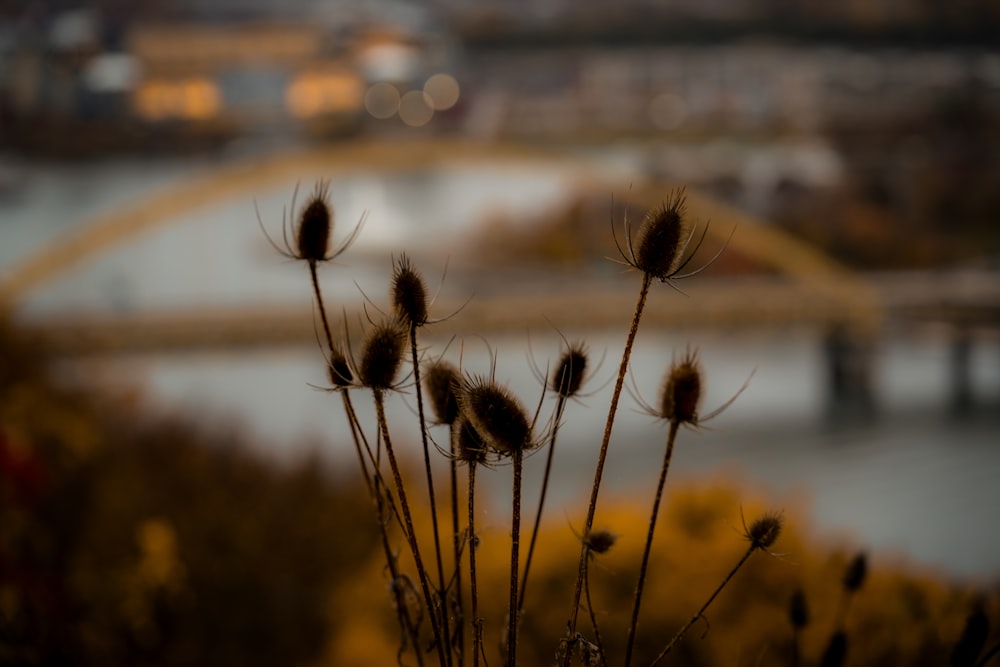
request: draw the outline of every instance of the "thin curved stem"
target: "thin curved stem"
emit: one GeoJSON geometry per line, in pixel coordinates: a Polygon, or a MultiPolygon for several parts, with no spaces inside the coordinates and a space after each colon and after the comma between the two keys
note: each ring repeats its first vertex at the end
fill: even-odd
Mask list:
{"type": "Polygon", "coordinates": [[[506,664],[510,667],[515,667],[517,660],[517,639],[519,620],[518,591],[519,575],[518,577],[519,559],[521,499],[523,463],[523,450],[519,448],[513,451],[513,488],[511,538],[510,589],[509,603],[510,607],[507,646],[507,657],[506,664]]]}
{"type": "Polygon", "coordinates": [[[566,396],[559,395],[557,400],[550,438],[537,511],[526,557],[522,578],[518,604],[519,611],[523,611],[525,599],[526,586],[540,527],[552,467],[555,445],[561,419],[565,406],[566,396]]]}
{"type": "Polygon", "coordinates": [[[441,632],[438,615],[435,611],[437,601],[431,592],[426,568],[420,553],[411,513],[402,478],[388,429],[385,411],[383,390],[373,388],[373,393],[379,427],[384,441],[404,522],[404,530],[416,567],[422,591],[429,615],[441,665],[447,665],[447,647],[441,632]]]}
{"type": "MultiPolygon", "coordinates": [[[[447,591],[443,565],[436,504],[436,496],[433,479],[428,440],[428,432],[424,410],[416,332],[416,326],[411,323],[409,330],[409,341],[410,345],[422,445],[423,449],[425,473],[427,483],[438,580],[438,594],[440,598],[440,607],[442,633],[445,638],[450,638],[449,625],[449,611],[447,601],[447,591]]],[[[452,666],[452,654],[448,640],[447,665],[452,666]]]]}
{"type": "MultiPolygon", "coordinates": [[[[586,569],[586,561],[589,551],[585,539],[592,529],[597,503],[599,491],[614,421],[628,366],[630,356],[652,279],[650,275],[644,273],[639,296],[625,346],[609,408],[589,503],[588,512],[583,532],[584,540],[581,550],[578,574],[573,596],[570,619],[568,625],[568,637],[573,638],[576,633],[579,609],[586,569]]],[[[573,655],[567,651],[564,660],[564,666],[569,667],[573,655]]]]}
{"type": "Polygon", "coordinates": [[[376,507],[376,515],[384,554],[392,582],[391,588],[393,595],[399,623],[414,649],[418,667],[422,667],[424,663],[417,630],[410,615],[403,592],[399,584],[401,580],[396,557],[390,545],[385,521],[386,499],[382,489],[384,482],[379,471],[369,474],[362,448],[362,440],[367,449],[368,446],[347,390],[341,392],[344,408],[350,424],[352,437],[366,485],[376,507]]]}
{"type": "Polygon", "coordinates": [[[658,656],[654,659],[650,665],[652,667],[658,663],[662,658],[669,654],[675,645],[679,642],[694,623],[703,617],[704,613],[718,595],[742,566],[758,547],[752,544],[738,562],[722,581],[708,599],[698,611],[677,633],[658,656]]]}
{"type": "Polygon", "coordinates": [[[470,461],[468,471],[468,496],[467,500],[468,510],[468,538],[470,577],[470,590],[473,642],[473,667],[479,667],[482,648],[482,626],[479,611],[477,581],[476,554],[478,543],[478,538],[475,532],[475,484],[476,462],[470,461]]]}
{"type": "Polygon", "coordinates": [[[585,597],[589,616],[594,633],[595,643],[597,647],[602,667],[607,667],[607,659],[604,650],[603,640],[600,631],[590,592],[589,579],[589,563],[587,571],[584,581],[585,597]]]}
{"type": "Polygon", "coordinates": [[[318,279],[317,264],[315,261],[310,261],[309,266],[310,276],[320,315],[327,343],[332,352],[335,348],[332,333],[330,328],[318,279]]]}
{"type": "Polygon", "coordinates": [[[457,652],[460,666],[465,665],[464,644],[464,625],[463,586],[461,560],[462,543],[460,529],[457,471],[457,459],[453,434],[451,438],[451,455],[449,461],[450,489],[453,538],[453,559],[455,571],[454,578],[455,592],[454,596],[456,609],[455,648],[457,652]]]}
{"type": "Polygon", "coordinates": [[[667,438],[666,451],[657,486],[642,559],[635,592],[631,618],[628,634],[624,666],[629,667],[631,662],[642,596],[659,508],[679,426],[679,421],[672,420],[667,438]]]}

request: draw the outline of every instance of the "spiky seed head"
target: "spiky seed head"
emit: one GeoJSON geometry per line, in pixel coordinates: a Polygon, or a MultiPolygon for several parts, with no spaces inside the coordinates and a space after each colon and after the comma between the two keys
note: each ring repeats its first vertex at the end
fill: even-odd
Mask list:
{"type": "Polygon", "coordinates": [[[804,592],[801,588],[797,588],[794,592],[789,603],[789,619],[793,628],[800,630],[804,629],[808,624],[810,619],[809,609],[807,599],[804,592]]]}
{"type": "Polygon", "coordinates": [[[465,383],[461,393],[460,406],[463,414],[488,445],[502,455],[511,455],[530,446],[531,428],[527,413],[521,402],[508,388],[488,379],[475,378],[465,383]]]}
{"type": "Polygon", "coordinates": [[[848,639],[846,633],[842,630],[838,630],[832,634],[826,647],[822,655],[820,663],[821,667],[841,667],[845,664],[848,647],[848,639]]]}
{"type": "Polygon", "coordinates": [[[477,464],[485,462],[487,451],[486,443],[468,420],[460,415],[453,424],[452,433],[455,454],[458,459],[470,464],[477,464]]]}
{"type": "Polygon", "coordinates": [[[404,352],[404,335],[396,322],[384,322],[371,328],[366,337],[358,370],[359,379],[362,385],[371,389],[384,390],[390,389],[401,366],[404,352]]]}
{"type": "Polygon", "coordinates": [[[966,619],[962,633],[952,649],[950,656],[950,667],[972,667],[977,664],[980,655],[990,635],[990,623],[984,608],[983,600],[979,599],[974,602],[973,607],[966,619]]]}
{"type": "Polygon", "coordinates": [[[339,347],[331,349],[327,370],[329,379],[333,387],[340,388],[344,388],[350,386],[353,380],[353,375],[347,358],[339,347]]]}
{"type": "Polygon", "coordinates": [[[776,513],[768,513],[754,520],[747,529],[746,537],[755,549],[769,549],[777,540],[781,532],[783,525],[783,520],[781,515],[776,513]]]}
{"type": "Polygon", "coordinates": [[[598,530],[589,532],[584,540],[587,549],[592,553],[603,554],[610,550],[614,545],[617,539],[616,535],[607,530],[598,530]]]}
{"type": "Polygon", "coordinates": [[[299,258],[312,262],[324,261],[327,257],[329,243],[333,221],[333,212],[328,200],[328,185],[321,181],[316,186],[312,194],[299,215],[298,227],[296,235],[297,253],[299,258]]]}
{"type": "Polygon", "coordinates": [[[453,425],[458,416],[459,412],[458,394],[461,384],[461,377],[458,369],[451,363],[441,360],[437,360],[428,364],[424,371],[424,382],[431,405],[438,422],[442,424],[453,425]]]}
{"type": "Polygon", "coordinates": [[[702,392],[702,374],[696,353],[688,351],[680,361],[675,361],[668,372],[666,378],[661,396],[659,416],[669,421],[684,424],[698,425],[698,409],[702,392]]]}
{"type": "Polygon", "coordinates": [[[587,352],[581,344],[573,344],[562,355],[553,373],[549,384],[550,390],[565,398],[573,396],[579,392],[584,380],[587,364],[587,352]]]}
{"type": "Polygon", "coordinates": [[[685,200],[682,191],[677,191],[671,195],[669,200],[647,213],[641,224],[633,245],[635,267],[653,277],[666,280],[672,276],[680,262],[683,246],[684,227],[683,218],[685,200]]]}
{"type": "Polygon", "coordinates": [[[422,276],[414,269],[408,258],[404,253],[395,264],[392,279],[391,295],[394,307],[398,317],[407,325],[418,327],[426,323],[428,319],[428,304],[427,293],[422,276]]]}
{"type": "Polygon", "coordinates": [[[844,574],[843,581],[843,585],[845,590],[852,593],[858,591],[864,584],[867,574],[867,558],[865,553],[859,553],[849,562],[844,574]]]}

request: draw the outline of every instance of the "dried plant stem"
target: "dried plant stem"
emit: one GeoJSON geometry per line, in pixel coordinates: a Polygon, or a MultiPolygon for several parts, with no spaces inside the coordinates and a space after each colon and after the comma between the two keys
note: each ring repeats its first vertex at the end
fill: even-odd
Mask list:
{"type": "MultiPolygon", "coordinates": [[[[438,579],[438,594],[440,598],[441,630],[445,638],[450,638],[449,623],[449,612],[447,600],[447,588],[445,580],[437,514],[436,497],[434,486],[428,439],[428,431],[425,416],[418,353],[416,330],[416,325],[411,323],[409,327],[409,338],[420,429],[424,460],[425,474],[428,488],[429,504],[433,535],[438,579]]],[[[452,666],[452,654],[449,640],[447,648],[447,665],[452,666]]]]}
{"type": "Polygon", "coordinates": [[[793,628],[792,645],[792,654],[791,661],[792,667],[800,667],[801,663],[801,631],[797,628],[793,628]]]}
{"type": "Polygon", "coordinates": [[[451,455],[449,461],[450,491],[453,537],[453,560],[455,571],[454,578],[457,627],[455,633],[455,647],[459,660],[459,666],[465,665],[464,646],[464,621],[462,571],[461,562],[462,541],[460,526],[457,472],[457,456],[454,433],[450,439],[451,445],[451,455]]]}
{"type": "Polygon", "coordinates": [[[759,547],[755,544],[751,544],[750,546],[737,563],[730,571],[698,611],[675,635],[659,655],[654,659],[650,665],[652,667],[657,664],[660,660],[670,653],[675,645],[681,641],[686,633],[704,614],[707,609],[723,589],[737,572],[749,558],[759,547]]]}
{"type": "MultiPolygon", "coordinates": [[[[373,475],[369,473],[362,447],[363,440],[365,449],[369,449],[348,392],[345,390],[340,392],[351,429],[352,437],[358,457],[363,476],[376,508],[376,515],[384,554],[393,584],[391,588],[399,622],[414,649],[418,667],[422,667],[424,663],[416,626],[411,618],[402,588],[399,584],[401,580],[397,560],[390,545],[386,525],[386,496],[383,492],[384,481],[377,469],[373,475]]],[[[397,514],[391,508],[392,514],[397,514]]],[[[391,496],[389,502],[391,507],[391,496]]]]}
{"type": "Polygon", "coordinates": [[[603,642],[591,597],[589,583],[589,563],[587,569],[584,580],[585,597],[589,616],[594,633],[595,643],[598,649],[602,667],[607,667],[607,660],[605,655],[603,642]]]}
{"type": "Polygon", "coordinates": [[[565,406],[566,396],[559,395],[557,401],[551,432],[539,500],[522,576],[518,605],[519,611],[523,611],[525,599],[526,586],[539,531],[551,472],[555,445],[560,423],[565,406]]]}
{"type": "Polygon", "coordinates": [[[511,535],[510,593],[509,602],[509,620],[507,646],[507,657],[506,664],[510,667],[515,667],[517,660],[517,640],[519,612],[518,602],[520,525],[523,462],[523,451],[520,447],[512,451],[513,475],[513,489],[511,535]]]}
{"type": "Polygon", "coordinates": [[[670,464],[680,422],[675,419],[670,422],[670,428],[667,438],[666,451],[657,486],[642,559],[635,592],[631,619],[628,634],[624,666],[629,667],[631,662],[642,596],[659,508],[661,502],[667,474],[670,464]]]}
{"type": "Polygon", "coordinates": [[[476,465],[475,461],[470,461],[468,469],[468,495],[467,499],[468,511],[468,536],[470,588],[470,597],[472,620],[473,660],[474,667],[479,667],[482,648],[482,626],[479,613],[477,579],[476,556],[478,541],[475,531],[475,481],[476,465]]]}
{"type": "Polygon", "coordinates": [[[326,312],[318,279],[317,266],[317,261],[309,261],[309,268],[312,285],[317,302],[326,340],[330,350],[334,350],[333,338],[326,312]]]}
{"type": "MultiPolygon", "coordinates": [[[[578,574],[573,596],[570,619],[568,625],[568,637],[573,638],[576,633],[578,615],[589,551],[586,543],[586,537],[592,529],[601,481],[616,412],[628,367],[630,356],[652,279],[650,274],[644,273],[639,296],[625,346],[609,408],[589,503],[588,512],[583,531],[584,541],[581,551],[578,574]]],[[[571,652],[567,651],[564,660],[565,667],[569,666],[572,656],[571,652]]]]}
{"type": "Polygon", "coordinates": [[[441,665],[446,665],[448,652],[439,621],[439,616],[435,609],[438,601],[431,593],[427,571],[420,553],[409,504],[406,497],[405,488],[391,441],[385,411],[383,389],[372,389],[377,419],[384,442],[392,473],[404,524],[404,530],[415,564],[423,595],[431,622],[435,643],[439,656],[441,665]]]}

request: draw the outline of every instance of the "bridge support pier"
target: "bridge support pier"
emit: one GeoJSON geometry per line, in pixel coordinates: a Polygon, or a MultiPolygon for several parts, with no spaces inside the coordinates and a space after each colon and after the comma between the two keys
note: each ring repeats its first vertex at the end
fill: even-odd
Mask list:
{"type": "Polygon", "coordinates": [[[958,417],[968,414],[974,407],[974,399],[972,387],[971,367],[972,359],[972,338],[971,333],[967,327],[957,327],[953,333],[950,344],[949,366],[950,386],[950,392],[949,407],[952,415],[958,417]]]}
{"type": "Polygon", "coordinates": [[[827,377],[826,418],[831,425],[839,425],[847,422],[870,421],[876,416],[876,405],[873,388],[873,358],[871,340],[851,329],[845,323],[835,323],[829,327],[825,335],[824,348],[827,377]]]}

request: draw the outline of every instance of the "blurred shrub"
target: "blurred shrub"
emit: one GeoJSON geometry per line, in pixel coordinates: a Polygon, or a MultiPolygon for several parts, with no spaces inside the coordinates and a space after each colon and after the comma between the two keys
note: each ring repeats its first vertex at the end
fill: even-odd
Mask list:
{"type": "Polygon", "coordinates": [[[367,562],[375,537],[368,501],[353,479],[338,478],[314,459],[284,468],[254,458],[248,443],[233,432],[211,432],[178,419],[155,418],[124,402],[94,397],[83,390],[59,386],[46,366],[43,351],[0,323],[0,664],[155,665],[193,664],[290,665],[312,663],[330,634],[329,596],[338,584],[367,562]]]}

